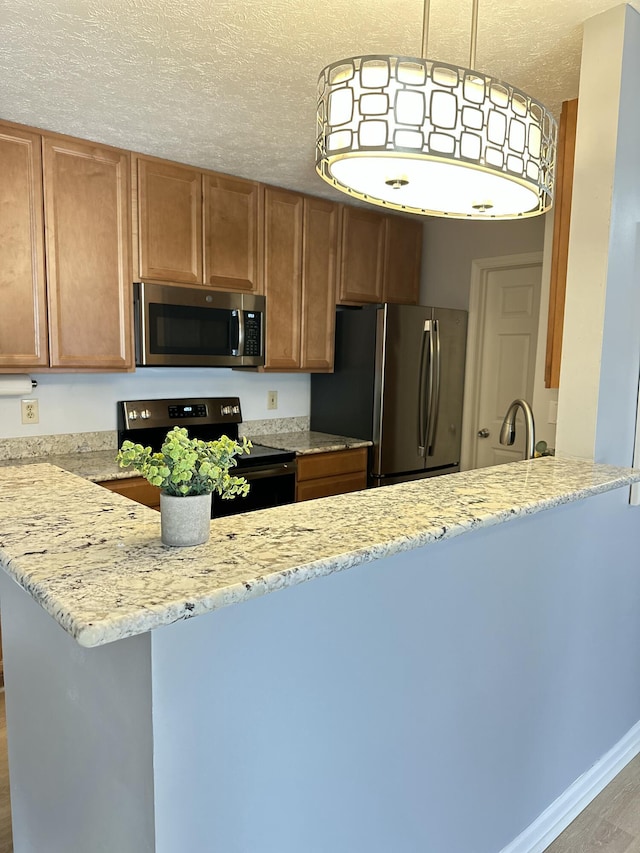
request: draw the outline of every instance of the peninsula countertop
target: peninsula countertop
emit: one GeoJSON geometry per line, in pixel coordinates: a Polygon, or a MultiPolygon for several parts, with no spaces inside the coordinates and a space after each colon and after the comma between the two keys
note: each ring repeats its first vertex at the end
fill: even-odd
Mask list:
{"type": "Polygon", "coordinates": [[[83,646],[99,646],[373,560],[621,487],[640,480],[640,470],[547,457],[211,520],[211,541],[195,548],[174,549],[161,544],[158,513],[49,464],[7,467],[0,470],[0,566],[83,646]]]}
{"type": "MultiPolygon", "coordinates": [[[[115,449],[40,456],[29,459],[9,459],[0,461],[0,468],[32,464],[49,463],[93,482],[103,482],[119,479],[126,479],[139,476],[135,470],[120,468],[115,460],[117,451],[115,449]]],[[[273,433],[266,435],[249,436],[254,443],[282,450],[294,452],[298,455],[314,454],[324,452],[370,446],[373,442],[365,440],[310,431],[294,431],[288,432],[273,433]]]]}

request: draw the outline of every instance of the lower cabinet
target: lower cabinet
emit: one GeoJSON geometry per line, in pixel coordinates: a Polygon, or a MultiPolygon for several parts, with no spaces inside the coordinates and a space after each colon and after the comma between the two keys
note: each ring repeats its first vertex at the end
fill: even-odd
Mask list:
{"type": "MultiPolygon", "coordinates": [[[[361,490],[367,488],[367,470],[368,448],[367,447],[302,455],[297,457],[296,502],[361,490]]],[[[160,488],[151,485],[144,477],[132,477],[128,478],[96,482],[101,486],[146,506],[158,510],[160,509],[160,488]]]]}
{"type": "Polygon", "coordinates": [[[296,500],[301,501],[361,490],[367,488],[367,469],[368,447],[297,456],[297,475],[296,500]]]}
{"type": "Polygon", "coordinates": [[[101,486],[124,496],[132,500],[157,510],[160,510],[160,488],[151,485],[144,477],[135,477],[125,479],[102,481],[96,483],[101,486]]]}

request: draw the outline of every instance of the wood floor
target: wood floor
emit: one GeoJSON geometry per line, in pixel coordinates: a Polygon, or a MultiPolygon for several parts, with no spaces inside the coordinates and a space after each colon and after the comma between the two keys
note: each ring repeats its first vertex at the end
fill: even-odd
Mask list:
{"type": "Polygon", "coordinates": [[[545,853],[616,853],[640,853],[640,754],[628,764],[614,779],[547,849],[545,853]]]}
{"type": "MultiPolygon", "coordinates": [[[[640,853],[640,754],[631,762],[546,850],[545,853],[640,853]]],[[[0,695],[0,853],[13,853],[10,808],[4,691],[0,695]]],[[[429,851],[429,853],[446,853],[446,851],[429,851]]]]}
{"type": "Polygon", "coordinates": [[[11,826],[8,763],[7,757],[6,736],[5,694],[2,690],[0,696],[0,853],[13,853],[11,826]]]}

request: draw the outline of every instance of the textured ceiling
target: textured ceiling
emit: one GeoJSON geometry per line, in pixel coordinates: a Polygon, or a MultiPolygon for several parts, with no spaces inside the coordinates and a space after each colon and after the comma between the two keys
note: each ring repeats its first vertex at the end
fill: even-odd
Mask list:
{"type": "MultiPolygon", "coordinates": [[[[2,0],[0,7],[0,117],[332,198],[341,196],[316,177],[314,163],[316,81],[321,67],[335,60],[362,53],[389,53],[420,56],[423,0],[164,0],[2,0]]],[[[529,92],[558,115],[562,100],[577,96],[582,26],[584,20],[617,4],[611,0],[480,0],[476,67],[529,92]]],[[[468,65],[471,0],[432,0],[428,57],[468,65]]]]}

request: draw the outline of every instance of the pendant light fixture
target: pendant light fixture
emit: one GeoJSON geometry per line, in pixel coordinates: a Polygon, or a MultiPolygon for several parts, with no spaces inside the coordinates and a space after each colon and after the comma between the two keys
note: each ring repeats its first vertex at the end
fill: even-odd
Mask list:
{"type": "Polygon", "coordinates": [[[552,208],[554,186],[557,132],[556,120],[543,105],[515,87],[474,70],[477,34],[478,0],[473,0],[469,68],[427,59],[429,0],[424,1],[422,58],[381,55],[356,56],[330,64],[321,71],[318,86],[318,132],[316,150],[316,172],[331,185],[353,197],[394,210],[419,214],[476,219],[512,219],[538,215],[552,208]]]}

